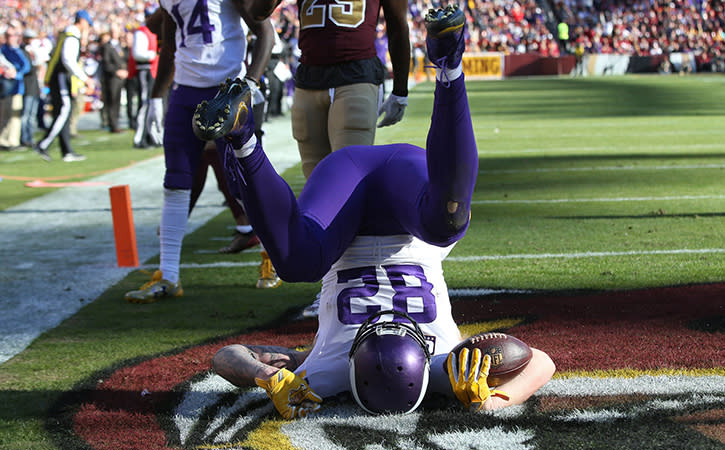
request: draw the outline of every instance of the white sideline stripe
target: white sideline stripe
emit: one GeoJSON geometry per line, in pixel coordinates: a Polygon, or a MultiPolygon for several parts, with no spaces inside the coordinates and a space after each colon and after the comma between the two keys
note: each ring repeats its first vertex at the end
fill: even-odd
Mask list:
{"type": "MultiPolygon", "coordinates": [[[[108,186],[129,184],[131,191],[139,260],[144,262],[160,253],[157,232],[163,195],[161,180],[164,174],[164,157],[156,157],[124,169],[96,177],[91,181],[105,181],[108,185],[85,188],[63,188],[0,212],[0,295],[0,365],[24,349],[40,334],[55,327],[137,268],[117,268],[112,219],[109,206],[108,186]]],[[[286,117],[265,123],[265,150],[275,169],[282,171],[300,162],[289,121],[286,117]]],[[[223,197],[218,190],[213,176],[208,176],[205,188],[187,225],[186,233],[190,233],[225,210],[221,205],[223,197]]],[[[100,129],[99,114],[82,114],[80,129],[100,129]]],[[[93,139],[89,144],[88,158],[94,158],[94,149],[104,145],[93,139]]]]}
{"type": "MultiPolygon", "coordinates": [[[[552,259],[556,258],[565,259],[592,258],[602,257],[621,256],[666,255],[691,254],[714,254],[725,253],[725,248],[712,248],[708,249],[675,249],[640,251],[628,251],[564,253],[519,254],[497,255],[448,256],[445,261],[456,262],[484,261],[489,260],[530,259],[552,259]]],[[[206,269],[221,268],[254,267],[259,265],[259,261],[235,262],[224,261],[211,263],[183,263],[179,266],[184,269],[206,269]]],[[[529,291],[484,289],[478,290],[463,289],[459,290],[453,289],[448,291],[458,296],[473,295],[488,295],[502,293],[525,293],[529,291]]],[[[141,265],[140,269],[157,269],[157,264],[141,265]]]]}
{"type": "Polygon", "coordinates": [[[710,394],[725,394],[725,376],[712,375],[696,376],[668,375],[643,375],[632,378],[623,379],[619,377],[613,378],[587,377],[559,378],[552,379],[538,391],[536,395],[545,396],[553,395],[560,396],[607,395],[621,395],[642,394],[659,395],[693,393],[710,394]]]}
{"type": "Polygon", "coordinates": [[[448,292],[450,297],[467,297],[474,296],[476,297],[481,296],[503,294],[522,294],[533,293],[534,291],[527,290],[509,289],[488,289],[484,288],[474,289],[450,289],[449,287],[448,292]]]}
{"type": "Polygon", "coordinates": [[[664,255],[693,254],[702,254],[725,253],[725,248],[714,248],[710,249],[679,249],[639,251],[588,252],[574,253],[553,253],[531,254],[490,255],[448,257],[445,261],[464,262],[490,260],[529,259],[549,259],[554,258],[569,259],[620,256],[664,255]]]}
{"type": "MultiPolygon", "coordinates": [[[[246,262],[220,262],[199,264],[197,263],[184,263],[180,264],[180,268],[185,269],[203,269],[224,268],[247,267],[255,267],[260,265],[260,261],[250,261],[246,262]]],[[[158,268],[158,263],[153,265],[146,265],[142,268],[158,268]]]]}
{"type": "Polygon", "coordinates": [[[685,195],[683,196],[638,197],[622,197],[600,198],[571,198],[549,199],[532,199],[480,200],[472,201],[471,204],[507,204],[511,203],[524,204],[544,204],[559,203],[616,202],[635,202],[658,201],[702,200],[725,199],[725,195],[685,195]]]}
{"type": "Polygon", "coordinates": [[[665,170],[698,169],[721,169],[725,168],[725,164],[706,164],[702,165],[671,165],[649,166],[607,166],[585,167],[538,168],[520,169],[502,169],[480,170],[478,174],[505,174],[528,173],[575,172],[604,171],[630,171],[665,170]]]}

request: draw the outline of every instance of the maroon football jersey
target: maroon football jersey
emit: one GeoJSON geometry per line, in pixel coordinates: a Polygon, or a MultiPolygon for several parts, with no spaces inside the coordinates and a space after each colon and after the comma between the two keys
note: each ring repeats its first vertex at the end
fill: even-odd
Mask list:
{"type": "Polygon", "coordinates": [[[301,51],[301,63],[307,65],[330,65],[342,62],[362,60],[376,56],[376,52],[374,42],[376,34],[376,28],[380,7],[380,0],[352,0],[348,1],[334,0],[298,0],[299,19],[300,23],[299,44],[301,51]]]}

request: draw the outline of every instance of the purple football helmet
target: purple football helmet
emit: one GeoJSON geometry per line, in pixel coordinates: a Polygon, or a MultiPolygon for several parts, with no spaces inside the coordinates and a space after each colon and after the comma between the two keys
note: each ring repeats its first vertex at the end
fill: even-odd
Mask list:
{"type": "Polygon", "coordinates": [[[430,353],[424,336],[416,322],[405,313],[387,309],[371,315],[360,327],[353,342],[349,355],[349,371],[351,390],[356,401],[364,409],[372,414],[389,413],[410,413],[418,407],[426,393],[429,377],[430,353]],[[383,315],[393,315],[397,319],[402,318],[411,323],[388,321],[373,322],[383,315]]]}

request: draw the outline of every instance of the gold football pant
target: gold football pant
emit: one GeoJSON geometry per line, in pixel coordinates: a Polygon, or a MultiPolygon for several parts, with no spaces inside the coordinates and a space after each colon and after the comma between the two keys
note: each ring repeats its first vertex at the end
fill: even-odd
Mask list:
{"type": "Polygon", "coordinates": [[[291,110],[292,131],[298,145],[304,176],[307,178],[318,163],[331,152],[350,145],[374,145],[377,116],[381,93],[381,86],[369,83],[359,83],[325,90],[311,90],[295,88],[294,101],[291,110]]]}

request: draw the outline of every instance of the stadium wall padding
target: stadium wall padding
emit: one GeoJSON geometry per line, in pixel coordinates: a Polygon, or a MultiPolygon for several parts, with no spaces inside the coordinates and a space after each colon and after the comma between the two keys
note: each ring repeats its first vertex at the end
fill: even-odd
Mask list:
{"type": "MultiPolygon", "coordinates": [[[[576,70],[578,75],[586,76],[619,75],[627,73],[657,73],[665,59],[666,55],[638,56],[607,54],[588,54],[584,55],[579,67],[574,55],[567,54],[556,57],[545,57],[535,53],[517,54],[506,54],[498,52],[466,53],[463,58],[464,70],[468,79],[498,79],[521,76],[532,76],[541,75],[548,76],[567,75],[576,70]]],[[[411,64],[411,74],[417,81],[432,80],[436,74],[433,69],[423,57],[418,57],[416,64],[411,64]]],[[[669,58],[674,70],[680,70],[681,66],[688,65],[695,72],[695,59],[691,54],[681,53],[671,53],[669,58]]]]}

